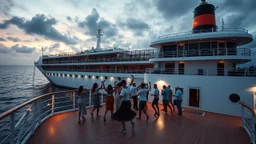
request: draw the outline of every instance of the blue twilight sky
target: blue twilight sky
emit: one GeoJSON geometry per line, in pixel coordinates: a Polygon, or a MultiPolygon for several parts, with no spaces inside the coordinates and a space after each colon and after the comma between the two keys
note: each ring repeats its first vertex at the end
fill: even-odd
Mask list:
{"type": "MultiPolygon", "coordinates": [[[[45,54],[53,54],[65,52],[77,52],[83,50],[90,49],[96,46],[96,39],[95,35],[97,27],[100,25],[104,32],[102,39],[102,47],[107,48],[111,47],[132,48],[148,48],[151,40],[160,35],[171,33],[182,32],[191,30],[194,8],[199,5],[200,0],[131,0],[124,0],[120,1],[112,0],[23,0],[0,0],[0,65],[4,64],[13,65],[31,65],[38,59],[41,54],[41,46],[45,49],[45,54]]],[[[256,40],[256,25],[255,26],[256,15],[256,0],[207,0],[207,2],[219,7],[216,11],[216,17],[217,25],[221,26],[221,18],[224,18],[225,26],[229,28],[247,28],[256,40]]],[[[256,43],[255,41],[244,47],[256,48],[256,43]]],[[[253,50],[253,58],[255,62],[256,50],[253,50]]],[[[247,65],[256,64],[254,61],[247,65]]]]}

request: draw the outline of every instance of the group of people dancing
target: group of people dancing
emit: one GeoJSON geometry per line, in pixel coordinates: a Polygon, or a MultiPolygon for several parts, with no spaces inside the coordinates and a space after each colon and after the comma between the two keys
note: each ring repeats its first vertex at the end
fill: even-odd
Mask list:
{"type": "MultiPolygon", "coordinates": [[[[137,114],[134,110],[138,111],[138,115],[137,120],[141,120],[143,112],[146,117],[146,121],[150,120],[147,111],[147,102],[149,94],[151,90],[151,85],[150,81],[148,84],[142,82],[137,88],[134,82],[134,77],[135,76],[131,75],[131,82],[127,85],[126,79],[119,82],[115,82],[114,88],[110,83],[106,89],[105,85],[105,81],[102,81],[101,86],[94,82],[91,92],[91,96],[93,103],[93,108],[91,112],[92,118],[96,109],[96,116],[100,118],[99,111],[101,107],[102,107],[100,103],[100,94],[101,96],[100,90],[105,90],[107,94],[106,99],[105,112],[103,118],[104,121],[106,121],[106,114],[110,111],[112,120],[120,121],[122,125],[121,133],[126,133],[126,127],[125,122],[130,122],[134,130],[135,124],[133,121],[137,114]],[[133,98],[133,105],[134,111],[131,108],[131,104],[130,99],[133,98]],[[141,99],[138,104],[138,98],[141,99]],[[115,113],[114,110],[114,103],[115,105],[115,113]]],[[[163,110],[163,114],[167,114],[167,108],[171,109],[171,115],[175,109],[174,105],[172,101],[172,97],[175,96],[176,98],[176,103],[178,111],[178,115],[182,115],[182,110],[181,106],[182,100],[182,92],[177,86],[175,95],[174,95],[170,85],[169,87],[163,86],[162,94],[163,96],[163,104],[164,108],[163,110]]],[[[83,116],[87,114],[86,105],[86,100],[88,97],[89,90],[80,85],[78,92],[78,103],[79,109],[78,116],[78,120],[79,124],[82,118],[83,122],[86,118],[83,116]]],[[[154,97],[152,103],[152,107],[155,112],[154,116],[159,117],[160,115],[158,103],[159,103],[159,99],[160,93],[157,84],[154,84],[154,93],[150,95],[154,97]]]]}

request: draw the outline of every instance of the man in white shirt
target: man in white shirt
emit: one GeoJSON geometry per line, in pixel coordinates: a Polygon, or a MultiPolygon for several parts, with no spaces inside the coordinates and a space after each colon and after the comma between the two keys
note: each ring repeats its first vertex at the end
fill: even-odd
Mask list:
{"type": "Polygon", "coordinates": [[[151,95],[154,96],[154,99],[152,103],[152,106],[155,112],[154,116],[156,117],[160,115],[159,110],[158,104],[159,98],[159,90],[156,83],[155,85],[154,83],[154,94],[151,95]],[[156,109],[155,107],[156,105],[156,109]]]}
{"type": "Polygon", "coordinates": [[[148,93],[151,89],[151,84],[149,81],[149,89],[146,89],[145,87],[145,83],[143,83],[141,84],[141,88],[138,92],[137,95],[140,96],[139,111],[139,116],[140,117],[136,118],[140,120],[141,118],[141,111],[143,111],[143,112],[147,117],[147,122],[149,119],[149,117],[146,111],[145,112],[145,107],[147,99],[146,100],[147,91],[148,93]]]}
{"type": "Polygon", "coordinates": [[[136,87],[136,83],[133,83],[133,84],[130,90],[130,93],[133,99],[133,108],[137,110],[138,110],[138,100],[137,91],[138,87],[136,87]]]}
{"type": "Polygon", "coordinates": [[[177,99],[176,98],[176,103],[178,111],[178,115],[182,115],[182,109],[181,105],[183,100],[182,97],[183,94],[179,87],[176,87],[177,91],[176,90],[175,96],[177,99]]]}

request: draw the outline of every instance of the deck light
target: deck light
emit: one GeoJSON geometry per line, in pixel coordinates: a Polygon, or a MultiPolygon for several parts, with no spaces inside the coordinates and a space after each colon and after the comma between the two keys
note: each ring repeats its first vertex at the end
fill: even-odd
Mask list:
{"type": "Polygon", "coordinates": [[[47,106],[50,106],[50,103],[48,103],[47,106]]]}

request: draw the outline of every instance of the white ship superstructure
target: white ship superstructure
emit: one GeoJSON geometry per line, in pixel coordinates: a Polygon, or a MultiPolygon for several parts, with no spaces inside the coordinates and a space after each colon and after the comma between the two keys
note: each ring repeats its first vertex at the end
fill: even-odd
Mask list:
{"type": "MultiPolygon", "coordinates": [[[[94,82],[99,82],[105,79],[107,84],[113,84],[121,79],[125,79],[129,82],[129,78],[131,74],[135,76],[135,81],[138,85],[143,80],[146,82],[157,83],[161,91],[163,85],[171,85],[174,91],[176,86],[182,87],[183,95],[183,101],[182,106],[212,112],[237,116],[240,116],[241,111],[239,105],[230,101],[230,97],[234,96],[239,96],[241,101],[246,102],[249,106],[254,107],[256,99],[256,91],[253,91],[256,85],[256,71],[249,69],[239,69],[237,65],[251,61],[251,48],[240,48],[254,40],[247,30],[238,28],[225,28],[224,26],[219,29],[215,23],[215,6],[204,1],[194,10],[194,15],[193,30],[188,32],[164,35],[159,37],[150,44],[151,49],[143,50],[126,50],[115,48],[106,50],[100,48],[100,41],[102,34],[99,28],[97,35],[98,41],[95,49],[89,50],[72,55],[42,56],[36,64],[37,68],[42,72],[49,81],[57,85],[68,87],[77,88],[81,85],[87,87],[91,87],[94,82]]],[[[149,101],[153,100],[150,97],[149,101]]]]}

